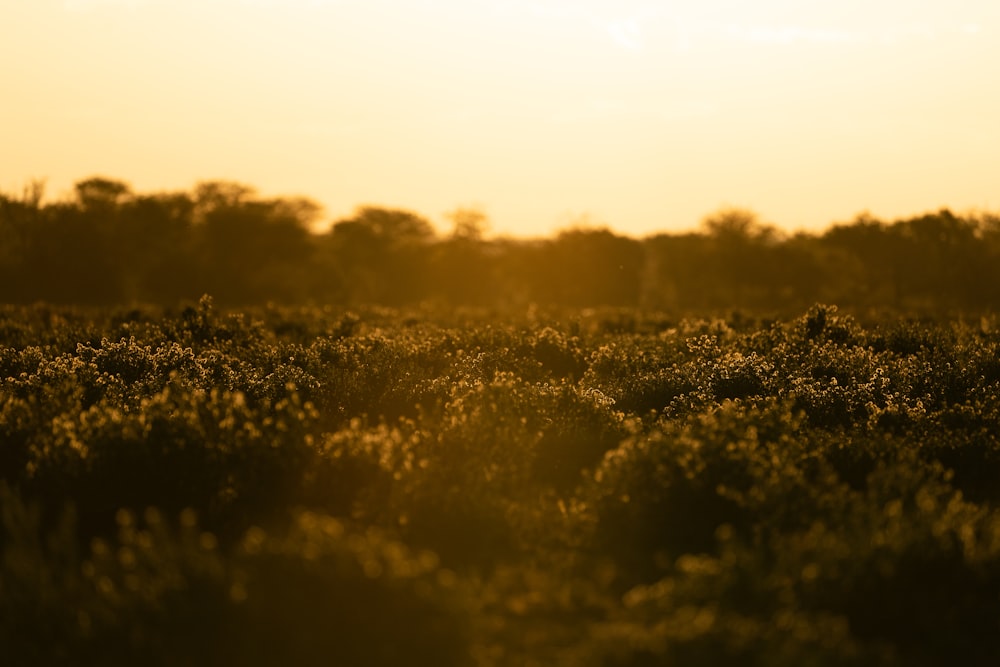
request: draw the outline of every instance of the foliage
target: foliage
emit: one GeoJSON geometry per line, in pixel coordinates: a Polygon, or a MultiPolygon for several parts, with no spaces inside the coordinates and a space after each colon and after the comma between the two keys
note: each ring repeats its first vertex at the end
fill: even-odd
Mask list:
{"type": "Polygon", "coordinates": [[[791,317],[817,302],[834,302],[860,316],[876,310],[933,316],[988,312],[1000,299],[1000,231],[995,214],[957,215],[946,209],[886,223],[865,214],[817,233],[784,235],[749,211],[727,208],[708,215],[696,233],[661,233],[637,240],[585,222],[543,239],[483,238],[489,222],[481,211],[460,209],[448,214],[454,230],[443,236],[417,212],[364,205],[344,219],[322,222],[320,206],[302,197],[263,198],[247,185],[222,181],[199,182],[190,192],[137,193],[125,182],[98,176],[78,181],[72,199],[49,202],[39,181],[17,194],[0,193],[0,302],[28,304],[38,302],[96,305],[171,304],[210,292],[225,306],[326,303],[404,307],[430,303],[519,311],[531,303],[568,307],[657,308],[699,317],[737,309],[791,317]]]}
{"type": "MultiPolygon", "coordinates": [[[[502,317],[488,310],[423,307],[403,310],[357,305],[351,310],[276,305],[230,312],[207,298],[178,308],[87,309],[7,306],[0,311],[0,643],[9,664],[241,664],[616,665],[993,665],[1000,647],[1000,335],[992,315],[971,321],[859,317],[820,303],[789,319],[757,319],[740,310],[727,317],[687,318],[645,310],[527,308],[502,317]]],[[[127,200],[130,192],[93,181],[82,191],[91,207],[127,200]]],[[[718,227],[741,243],[776,242],[741,218],[718,227]]],[[[218,187],[202,194],[230,205],[249,193],[218,187]]]]}

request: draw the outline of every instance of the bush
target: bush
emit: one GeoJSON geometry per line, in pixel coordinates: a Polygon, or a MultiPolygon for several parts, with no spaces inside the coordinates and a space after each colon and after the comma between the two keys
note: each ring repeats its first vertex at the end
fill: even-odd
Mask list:
{"type": "Polygon", "coordinates": [[[531,308],[503,319],[486,311],[284,308],[225,313],[205,299],[178,312],[0,308],[0,515],[0,643],[10,664],[423,664],[636,666],[665,664],[872,665],[993,664],[1000,602],[1000,486],[1000,362],[992,322],[885,321],[864,326],[830,306],[816,306],[793,320],[766,322],[738,313],[726,319],[687,319],[629,310],[569,312],[531,308]]]}

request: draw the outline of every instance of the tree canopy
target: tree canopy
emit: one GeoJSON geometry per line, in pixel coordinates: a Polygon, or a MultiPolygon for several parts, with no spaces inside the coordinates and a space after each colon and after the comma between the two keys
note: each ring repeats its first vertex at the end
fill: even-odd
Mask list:
{"type": "Polygon", "coordinates": [[[816,234],[783,234],[749,210],[728,208],[707,215],[698,231],[633,239],[604,227],[582,224],[541,240],[488,239],[489,219],[477,209],[458,209],[448,214],[452,232],[440,235],[429,220],[411,211],[368,205],[320,230],[321,206],[304,197],[263,198],[252,186],[226,181],[205,181],[189,191],[138,193],[125,181],[97,175],[78,182],[70,200],[46,202],[43,182],[33,181],[19,193],[0,193],[0,302],[18,303],[41,301],[90,305],[144,302],[170,304],[212,293],[220,304],[243,305],[267,302],[409,304],[432,302],[481,306],[548,304],[575,306],[638,306],[685,311],[750,308],[790,312],[820,301],[857,309],[888,308],[925,311],[989,310],[1000,302],[1000,217],[993,214],[958,215],[947,209],[889,222],[864,214],[816,234]]]}

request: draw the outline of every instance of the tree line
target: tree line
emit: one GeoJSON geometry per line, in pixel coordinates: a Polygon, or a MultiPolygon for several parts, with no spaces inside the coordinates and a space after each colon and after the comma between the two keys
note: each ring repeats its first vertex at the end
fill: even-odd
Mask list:
{"type": "Polygon", "coordinates": [[[531,303],[577,307],[643,307],[672,310],[747,309],[789,312],[823,301],[857,309],[888,308],[925,313],[986,311],[1000,304],[1000,216],[988,214],[957,215],[946,209],[888,223],[865,214],[817,233],[784,234],[744,209],[721,210],[707,217],[699,230],[685,233],[660,233],[637,239],[592,226],[576,226],[544,239],[485,238],[487,219],[477,210],[458,210],[451,215],[453,229],[440,235],[428,220],[410,211],[366,206],[320,233],[311,231],[322,210],[311,199],[291,197],[263,198],[252,187],[225,181],[202,182],[189,192],[137,193],[125,182],[96,176],[76,183],[72,198],[46,203],[41,182],[32,182],[20,193],[0,193],[0,302],[99,305],[142,303],[172,304],[211,293],[219,304],[241,306],[268,302],[405,305],[423,303],[485,307],[520,307],[531,303]]]}

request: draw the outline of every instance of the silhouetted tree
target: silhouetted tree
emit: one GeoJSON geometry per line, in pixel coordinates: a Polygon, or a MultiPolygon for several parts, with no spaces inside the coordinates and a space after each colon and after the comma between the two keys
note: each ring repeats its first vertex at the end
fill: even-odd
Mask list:
{"type": "Polygon", "coordinates": [[[898,221],[890,229],[896,241],[893,266],[898,274],[897,283],[900,287],[905,305],[910,308],[933,309],[935,303],[950,302],[955,306],[968,306],[975,303],[979,285],[984,278],[984,259],[982,247],[977,238],[977,226],[974,221],[958,218],[950,210],[944,209],[934,214],[928,214],[907,220],[898,221]]]}
{"type": "Polygon", "coordinates": [[[977,293],[980,305],[984,303],[996,308],[1000,302],[1000,215],[988,213],[977,218],[978,237],[982,246],[982,260],[985,264],[986,269],[982,271],[982,278],[979,283],[977,293]]]}
{"type": "Polygon", "coordinates": [[[297,300],[302,293],[311,257],[312,245],[308,229],[320,207],[304,199],[257,199],[252,188],[237,183],[209,182],[198,185],[194,202],[195,230],[202,258],[201,272],[206,289],[223,303],[243,304],[271,300],[297,300]]]}
{"type": "Polygon", "coordinates": [[[94,177],[77,182],[75,189],[76,200],[49,205],[32,228],[27,256],[35,274],[30,282],[31,299],[87,304],[110,304],[122,301],[123,289],[122,259],[115,244],[121,205],[130,196],[131,188],[125,183],[101,177],[94,177]]]}
{"type": "Polygon", "coordinates": [[[430,292],[434,296],[442,298],[450,303],[481,306],[496,303],[500,290],[497,272],[497,252],[501,246],[486,242],[483,236],[489,225],[486,214],[474,209],[459,209],[448,214],[454,226],[449,237],[437,243],[432,256],[430,292]]]}
{"type": "Polygon", "coordinates": [[[782,284],[775,249],[780,239],[775,228],[760,222],[756,213],[745,209],[727,208],[710,215],[703,220],[702,224],[708,236],[710,256],[705,265],[705,280],[709,283],[708,296],[715,306],[744,308],[761,306],[761,304],[778,301],[782,284]]]}
{"type": "Polygon", "coordinates": [[[413,302],[425,297],[428,278],[428,250],[434,235],[433,228],[428,221],[408,211],[369,207],[360,207],[351,218],[337,222],[324,241],[326,248],[323,260],[329,264],[333,283],[342,290],[341,297],[349,302],[367,302],[394,305],[413,302]]]}
{"type": "Polygon", "coordinates": [[[27,183],[20,196],[0,194],[0,301],[9,302],[31,301],[32,297],[32,288],[25,279],[32,271],[32,267],[27,263],[31,254],[32,235],[41,224],[41,219],[46,213],[41,204],[44,195],[45,181],[37,180],[27,183]]]}
{"type": "Polygon", "coordinates": [[[642,303],[648,307],[666,309],[689,309],[695,304],[704,304],[708,297],[710,283],[704,276],[708,242],[703,234],[688,233],[684,234],[659,234],[651,236],[643,242],[646,258],[643,277],[642,294],[642,303]]]}
{"type": "Polygon", "coordinates": [[[779,275],[776,294],[781,303],[770,307],[784,315],[791,311],[799,312],[816,303],[845,303],[845,299],[857,301],[858,293],[864,290],[862,278],[863,271],[858,259],[844,249],[826,245],[816,235],[800,232],[786,239],[773,249],[773,268],[779,275]]]}
{"type": "Polygon", "coordinates": [[[600,305],[633,306],[638,304],[642,272],[643,252],[641,244],[633,239],[617,235],[605,228],[596,229],[577,227],[560,232],[555,239],[538,246],[534,258],[532,293],[541,301],[576,306],[596,306],[600,305]]]}
{"type": "Polygon", "coordinates": [[[172,303],[186,299],[195,299],[205,292],[207,286],[201,283],[193,235],[195,202],[188,194],[181,192],[135,196],[123,206],[118,239],[126,275],[125,296],[130,301],[150,300],[161,303],[172,303]]]}
{"type": "Polygon", "coordinates": [[[75,189],[78,203],[84,210],[110,212],[115,210],[123,200],[132,195],[131,187],[127,183],[120,181],[103,177],[93,177],[76,182],[75,189]]]}
{"type": "Polygon", "coordinates": [[[859,272],[855,290],[845,296],[854,307],[866,307],[879,304],[895,307],[900,306],[901,288],[894,265],[897,260],[894,241],[887,225],[866,213],[861,213],[849,224],[836,224],[821,235],[820,240],[824,247],[839,250],[856,261],[851,268],[859,272]]]}
{"type": "Polygon", "coordinates": [[[319,235],[309,233],[321,209],[304,197],[262,198],[250,186],[224,181],[201,182],[190,192],[136,194],[127,183],[98,175],[78,182],[67,200],[44,203],[44,183],[35,180],[18,195],[0,193],[0,301],[99,304],[145,302],[173,303],[209,292],[222,304],[243,305],[268,301],[409,304],[429,299],[463,305],[521,307],[530,302],[576,306],[636,306],[692,311],[746,309],[790,312],[820,301],[858,310],[887,307],[927,313],[995,309],[1000,303],[1000,217],[993,214],[959,216],[946,209],[887,224],[865,214],[817,235],[801,233],[786,237],[745,209],[724,209],[706,217],[699,232],[654,235],[640,241],[600,228],[577,226],[546,240],[484,239],[488,221],[481,211],[461,208],[450,215],[454,227],[448,236],[439,239],[428,221],[412,212],[368,206],[319,235]]]}

